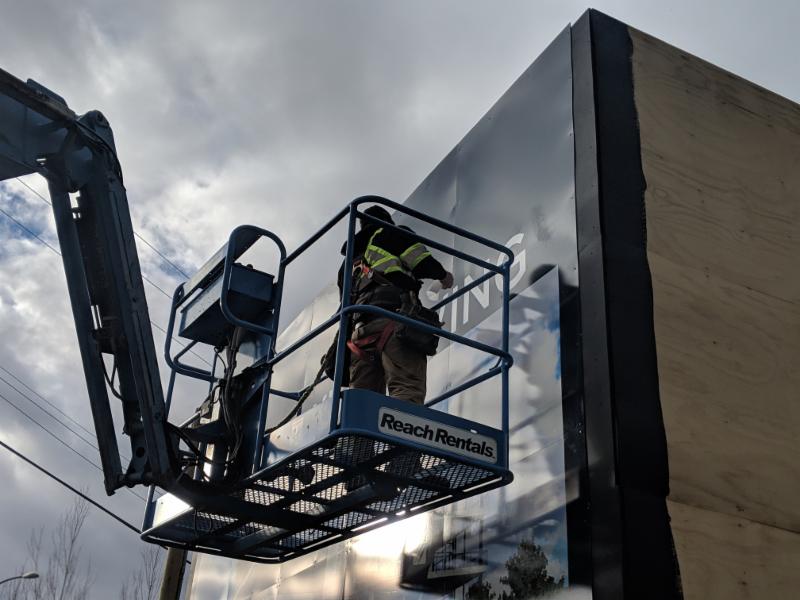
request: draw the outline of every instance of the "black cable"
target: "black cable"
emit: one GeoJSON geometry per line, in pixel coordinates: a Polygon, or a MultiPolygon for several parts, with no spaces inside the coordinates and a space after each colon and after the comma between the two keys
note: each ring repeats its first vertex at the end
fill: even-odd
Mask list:
{"type": "MultiPolygon", "coordinates": [[[[17,225],[59,256],[62,256],[60,252],[14,217],[1,208],[0,211],[17,225]]],[[[143,280],[155,288],[172,301],[172,296],[144,275],[140,273],[143,280]]],[[[189,351],[203,362],[210,366],[211,363],[193,350],[189,351]]],[[[150,320],[151,325],[162,332],[166,335],[167,333],[165,329],[150,320]]],[[[184,347],[187,345],[173,336],[174,341],[184,347]]]]}
{"type": "Polygon", "coordinates": [[[230,395],[230,390],[236,365],[236,355],[241,341],[241,337],[244,331],[242,327],[236,327],[233,332],[227,348],[228,367],[226,367],[225,374],[225,380],[222,386],[222,393],[220,397],[221,406],[223,414],[223,419],[228,430],[234,441],[233,447],[230,453],[229,463],[235,461],[242,443],[242,435],[238,407],[235,407],[230,395]]]}
{"type": "Polygon", "coordinates": [[[101,467],[83,454],[75,449],[68,443],[58,436],[45,426],[43,425],[33,417],[2,394],[0,394],[0,399],[3,400],[28,419],[39,427],[54,439],[67,448],[72,452],[82,459],[88,464],[102,472],[101,467]]]}
{"type": "MultiPolygon", "coordinates": [[[[71,427],[20,390],[0,375],[0,380],[22,397],[30,402],[39,409],[94,449],[99,451],[99,448],[91,441],[85,438],[71,427]]],[[[33,393],[46,402],[51,406],[69,418],[66,414],[61,411],[51,402],[50,402],[40,394],[28,386],[12,373],[0,365],[1,369],[23,385],[33,393]]],[[[97,436],[93,433],[85,428],[78,422],[70,418],[71,421],[96,440],[97,436]]],[[[120,452],[120,456],[126,461],[130,462],[131,458],[120,452]]]]}
{"type": "Polygon", "coordinates": [[[124,401],[121,395],[114,386],[114,380],[116,373],[117,367],[115,359],[113,362],[113,368],[111,378],[109,378],[106,367],[105,360],[101,357],[101,362],[104,378],[113,395],[119,400],[124,401]]]}
{"type": "Polygon", "coordinates": [[[298,399],[296,404],[292,409],[279,423],[272,427],[265,430],[264,435],[268,435],[286,424],[299,413],[303,404],[310,396],[315,387],[320,383],[325,380],[325,369],[326,365],[324,361],[313,382],[305,388],[298,399]]]}
{"type": "MultiPolygon", "coordinates": [[[[152,250],[167,263],[174,268],[177,272],[188,280],[191,277],[187,274],[177,265],[168,258],[152,244],[146,239],[134,230],[134,235],[152,250]]],[[[51,202],[32,187],[25,182],[20,177],[16,177],[16,180],[38,197],[49,206],[52,206],[51,202]]]]}
{"type": "MultiPolygon", "coordinates": [[[[21,228],[43,244],[59,256],[62,256],[61,252],[55,248],[37,234],[3,209],[1,207],[0,212],[1,212],[21,228]]],[[[152,281],[143,274],[141,274],[142,279],[160,292],[166,297],[172,300],[172,296],[167,292],[152,281]]]]}
{"type": "MultiPolygon", "coordinates": [[[[92,442],[86,439],[59,418],[43,407],[0,375],[0,380],[39,409],[93,448],[99,451],[99,448],[92,442]]],[[[61,414],[68,419],[87,434],[96,440],[97,438],[96,434],[86,428],[79,422],[65,413],[49,400],[32,388],[6,368],[0,365],[0,369],[6,373],[23,386],[61,414]]],[[[121,459],[130,462],[131,458],[120,452],[121,459]]]]}
{"type": "MultiPolygon", "coordinates": [[[[205,358],[193,350],[189,350],[189,354],[190,353],[209,366],[212,366],[210,362],[205,358]]],[[[166,330],[154,322],[150,321],[152,326],[156,329],[163,333],[165,337],[168,335],[166,330]]],[[[188,344],[184,342],[173,336],[172,340],[181,346],[185,348],[188,344]]]]}
{"type": "MultiPolygon", "coordinates": [[[[76,450],[69,444],[46,427],[2,394],[0,394],[0,399],[3,400],[44,431],[54,439],[67,448],[72,452],[81,458],[90,465],[102,473],[103,471],[101,467],[84,455],[76,450]]],[[[142,500],[146,501],[146,498],[140,495],[129,488],[125,488],[133,495],[142,500]]]]}
{"type": "Polygon", "coordinates": [[[0,375],[0,380],[9,387],[53,419],[71,432],[81,440],[96,450],[100,450],[95,444],[73,429],[72,428],[28,396],[0,375]]]}
{"type": "Polygon", "coordinates": [[[33,394],[37,396],[46,403],[61,414],[64,417],[68,419],[87,434],[93,437],[96,437],[94,433],[86,428],[78,421],[66,413],[53,403],[34,389],[24,381],[19,378],[12,372],[0,365],[0,369],[7,374],[33,394]]]}
{"type": "Polygon", "coordinates": [[[21,459],[56,481],[97,508],[113,518],[120,523],[133,531],[138,535],[141,534],[141,530],[117,515],[88,496],[49,471],[24,455],[0,439],[0,445],[21,459]]]}
{"type": "Polygon", "coordinates": [[[227,365],[224,359],[223,359],[219,350],[215,349],[214,352],[216,356],[217,359],[222,363],[223,367],[223,374],[227,369],[227,365]]]}
{"type": "Polygon", "coordinates": [[[0,210],[4,215],[15,223],[21,228],[43,244],[61,257],[61,253],[52,246],[38,235],[23,224],[3,209],[1,207],[0,210]]]}
{"type": "Polygon", "coordinates": [[[154,246],[139,234],[138,232],[134,231],[134,235],[141,241],[149,247],[160,257],[166,262],[174,268],[177,272],[188,280],[191,277],[180,268],[171,261],[154,246]]]}
{"type": "Polygon", "coordinates": [[[175,432],[187,446],[196,457],[197,458],[197,462],[186,465],[189,466],[199,466],[200,462],[210,464],[214,466],[226,467],[231,466],[232,462],[227,460],[222,462],[215,460],[204,455],[191,439],[185,431],[178,427],[174,427],[175,432]]]}

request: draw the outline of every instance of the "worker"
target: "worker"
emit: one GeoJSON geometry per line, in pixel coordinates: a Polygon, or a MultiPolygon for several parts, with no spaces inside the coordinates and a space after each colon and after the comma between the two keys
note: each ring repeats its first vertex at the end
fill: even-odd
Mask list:
{"type": "MultiPolygon", "coordinates": [[[[439,280],[444,290],[453,287],[453,275],[436,260],[422,243],[416,241],[412,230],[404,225],[402,232],[361,218],[361,228],[354,237],[352,276],[352,303],[375,306],[441,327],[435,312],[421,306],[418,295],[423,279],[439,280]]],[[[368,389],[388,396],[422,405],[426,394],[427,357],[436,353],[438,337],[384,317],[364,313],[354,315],[348,347],[350,352],[349,383],[350,388],[368,389]]],[[[391,460],[386,472],[409,479],[422,469],[419,459],[421,455],[418,451],[411,451],[391,460]]],[[[372,441],[358,438],[347,453],[356,464],[370,459],[374,453],[372,441]]],[[[363,212],[388,224],[395,224],[388,211],[378,204],[363,212]]],[[[349,492],[369,482],[367,477],[358,476],[344,483],[349,492]]],[[[423,479],[441,487],[449,487],[447,479],[428,473],[423,479]]],[[[341,292],[345,264],[339,271],[339,284],[341,292]]],[[[342,254],[347,250],[343,245],[342,254]]]]}
{"type": "MultiPolygon", "coordinates": [[[[439,324],[436,314],[421,306],[418,295],[423,279],[439,280],[444,290],[453,287],[453,276],[431,254],[422,243],[415,241],[413,230],[403,227],[408,234],[362,219],[360,231],[354,236],[353,303],[376,306],[433,324],[439,324]]],[[[350,387],[385,393],[388,386],[388,396],[420,404],[425,401],[427,356],[434,354],[438,340],[436,336],[398,324],[390,319],[363,313],[355,316],[350,340],[347,345],[351,352],[349,373],[350,387]]],[[[388,223],[394,224],[390,214],[382,206],[376,205],[364,210],[366,214],[388,223]]]]}

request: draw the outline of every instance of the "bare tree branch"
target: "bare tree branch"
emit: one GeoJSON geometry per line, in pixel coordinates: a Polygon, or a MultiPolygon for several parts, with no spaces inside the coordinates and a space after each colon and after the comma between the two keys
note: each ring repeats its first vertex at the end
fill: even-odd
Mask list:
{"type": "Polygon", "coordinates": [[[158,597],[160,578],[163,563],[164,553],[160,547],[153,545],[147,545],[140,553],[140,562],[136,569],[122,584],[120,594],[121,600],[154,600],[158,597]]]}
{"type": "Polygon", "coordinates": [[[83,499],[78,499],[63,515],[50,537],[51,544],[47,545],[43,544],[44,530],[40,529],[32,532],[27,543],[27,558],[19,570],[20,573],[33,570],[39,573],[40,578],[31,580],[15,581],[13,586],[4,586],[2,599],[11,600],[85,600],[89,595],[93,581],[90,564],[82,559],[82,548],[78,541],[90,506],[83,499]]]}

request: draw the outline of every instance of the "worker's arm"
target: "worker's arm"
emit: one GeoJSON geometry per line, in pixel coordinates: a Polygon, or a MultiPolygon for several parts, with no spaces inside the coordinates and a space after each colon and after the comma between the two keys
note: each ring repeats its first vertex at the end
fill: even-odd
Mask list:
{"type": "MultiPolygon", "coordinates": [[[[407,268],[411,270],[414,276],[417,280],[428,279],[434,279],[439,280],[445,289],[452,287],[453,283],[453,275],[445,269],[443,265],[436,259],[432,255],[425,245],[420,242],[414,242],[413,238],[407,238],[401,245],[406,247],[400,256],[407,268]]],[[[401,227],[412,233],[414,232],[409,228],[402,226],[401,227]]]]}
{"type": "Polygon", "coordinates": [[[416,279],[436,279],[444,282],[445,278],[450,275],[440,262],[429,253],[424,245],[421,245],[423,251],[427,253],[414,267],[410,267],[416,279]]]}

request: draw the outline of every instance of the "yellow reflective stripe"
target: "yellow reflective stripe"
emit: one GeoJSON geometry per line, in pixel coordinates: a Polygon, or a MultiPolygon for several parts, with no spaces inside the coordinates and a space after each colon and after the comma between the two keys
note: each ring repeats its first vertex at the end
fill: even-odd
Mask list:
{"type": "Polygon", "coordinates": [[[401,271],[406,271],[397,257],[385,257],[371,266],[372,269],[380,273],[386,273],[400,270],[401,271]]]}
{"type": "Polygon", "coordinates": [[[393,272],[402,272],[407,274],[407,271],[403,267],[398,265],[399,266],[393,266],[389,267],[383,271],[381,272],[384,274],[389,274],[393,272]]]}
{"type": "Polygon", "coordinates": [[[392,256],[385,256],[379,260],[375,262],[371,265],[371,268],[376,269],[385,263],[389,261],[397,261],[396,257],[392,256]]]}
{"type": "MultiPolygon", "coordinates": [[[[394,272],[401,272],[410,275],[409,269],[405,267],[402,258],[397,256],[378,246],[373,243],[375,238],[382,230],[382,228],[375,231],[371,237],[364,253],[364,259],[369,267],[383,274],[388,274],[394,272]]],[[[407,249],[403,254],[405,255],[408,251],[407,249]]]]}
{"type": "Polygon", "coordinates": [[[397,258],[396,256],[381,248],[373,245],[369,245],[365,252],[365,257],[368,252],[373,252],[378,254],[383,257],[388,257],[397,258]]]}
{"type": "Polygon", "coordinates": [[[401,258],[409,268],[412,270],[423,260],[429,256],[431,256],[431,254],[423,244],[418,242],[411,246],[401,254],[401,258]]]}
{"type": "Polygon", "coordinates": [[[407,255],[408,255],[417,250],[421,248],[425,249],[424,248],[423,244],[419,242],[417,242],[408,248],[400,255],[401,259],[405,259],[407,255]]]}
{"type": "Polygon", "coordinates": [[[370,268],[377,268],[381,265],[389,261],[395,261],[399,263],[399,258],[378,248],[368,248],[364,255],[364,258],[370,268]]]}
{"type": "Polygon", "coordinates": [[[431,256],[431,252],[425,251],[427,252],[423,252],[420,256],[415,259],[411,265],[409,265],[412,270],[423,260],[428,257],[431,256]]]}
{"type": "Polygon", "coordinates": [[[379,257],[395,257],[391,254],[373,243],[375,238],[382,230],[382,228],[378,228],[371,236],[364,254],[364,258],[371,267],[375,267],[374,261],[382,260],[379,257]],[[378,257],[370,256],[371,252],[380,255],[378,257]]]}
{"type": "Polygon", "coordinates": [[[377,249],[377,246],[374,246],[373,242],[375,238],[378,234],[382,232],[382,228],[378,228],[373,234],[370,238],[368,242],[368,247],[373,247],[377,249]]]}

